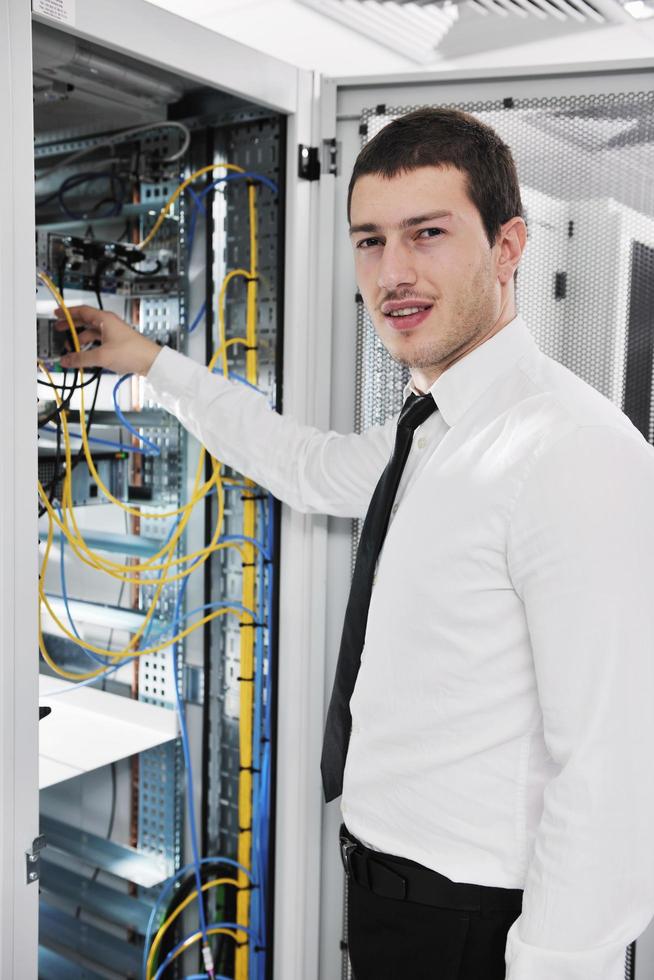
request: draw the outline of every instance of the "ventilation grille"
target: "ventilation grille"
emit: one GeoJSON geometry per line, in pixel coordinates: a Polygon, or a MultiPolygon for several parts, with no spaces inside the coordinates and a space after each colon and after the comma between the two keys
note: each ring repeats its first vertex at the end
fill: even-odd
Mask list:
{"type": "MultiPolygon", "coordinates": [[[[465,26],[485,30],[484,20],[501,20],[505,31],[512,21],[533,22],[549,22],[566,28],[606,24],[606,18],[595,6],[585,0],[440,0],[436,3],[431,0],[297,0],[302,4],[324,15],[420,64],[433,64],[438,57],[437,48],[458,21],[465,32],[465,26]]],[[[503,45],[515,43],[509,31],[503,38],[503,45]]],[[[538,40],[535,31],[531,39],[538,40]]]]}

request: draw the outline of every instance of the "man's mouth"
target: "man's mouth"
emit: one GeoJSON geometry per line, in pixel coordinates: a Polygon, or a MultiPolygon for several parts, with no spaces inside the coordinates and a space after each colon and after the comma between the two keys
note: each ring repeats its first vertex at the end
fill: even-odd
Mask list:
{"type": "Polygon", "coordinates": [[[422,301],[406,301],[402,302],[392,301],[382,304],[381,310],[387,323],[394,329],[404,331],[414,329],[424,321],[432,308],[433,304],[422,301]]]}

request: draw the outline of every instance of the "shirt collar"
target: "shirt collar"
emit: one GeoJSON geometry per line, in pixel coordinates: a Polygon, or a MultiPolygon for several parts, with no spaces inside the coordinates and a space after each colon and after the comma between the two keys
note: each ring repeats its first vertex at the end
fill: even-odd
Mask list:
{"type": "MultiPolygon", "coordinates": [[[[517,316],[493,336],[444,371],[429,389],[446,424],[451,427],[457,423],[467,411],[493,383],[508,371],[525,353],[538,349],[522,317],[517,316]]],[[[411,379],[404,389],[404,399],[411,393],[418,393],[411,379]]]]}

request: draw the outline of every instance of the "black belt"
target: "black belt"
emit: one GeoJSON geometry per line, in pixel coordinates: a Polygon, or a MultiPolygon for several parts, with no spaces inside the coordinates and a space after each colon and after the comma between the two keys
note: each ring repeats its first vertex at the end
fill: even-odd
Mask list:
{"type": "Polygon", "coordinates": [[[484,912],[499,911],[521,911],[523,890],[455,882],[439,873],[411,861],[367,848],[342,825],[340,835],[340,849],[345,872],[359,885],[383,897],[443,908],[484,912]]]}

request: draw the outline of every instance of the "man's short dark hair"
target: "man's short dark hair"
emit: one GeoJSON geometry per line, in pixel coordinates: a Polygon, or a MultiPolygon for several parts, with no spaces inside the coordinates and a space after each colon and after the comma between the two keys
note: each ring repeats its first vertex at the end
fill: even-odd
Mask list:
{"type": "Polygon", "coordinates": [[[362,176],[372,174],[388,178],[426,166],[453,166],[465,174],[468,194],[480,214],[490,245],[494,244],[501,225],[515,216],[524,216],[515,164],[509,148],[493,129],[468,113],[452,108],[426,107],[409,113],[390,122],[363,147],[356,160],[349,186],[347,208],[349,222],[352,192],[356,181],[362,176]]]}

